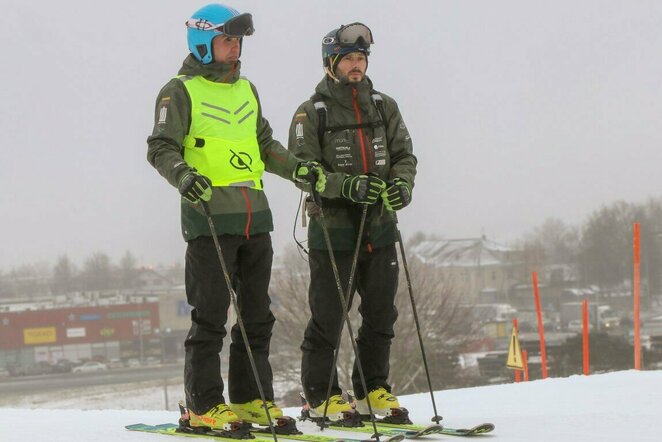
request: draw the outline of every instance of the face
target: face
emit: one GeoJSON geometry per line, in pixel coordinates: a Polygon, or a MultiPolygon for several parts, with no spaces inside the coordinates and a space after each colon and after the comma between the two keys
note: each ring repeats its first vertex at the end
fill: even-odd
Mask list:
{"type": "Polygon", "coordinates": [[[229,64],[234,64],[239,60],[240,48],[240,39],[235,37],[228,37],[224,35],[219,35],[212,40],[212,46],[214,61],[217,62],[229,64]]]}
{"type": "Polygon", "coordinates": [[[367,59],[364,53],[360,52],[354,52],[344,56],[338,64],[336,68],[336,75],[339,77],[346,76],[350,82],[359,82],[364,78],[367,67],[367,59]]]}

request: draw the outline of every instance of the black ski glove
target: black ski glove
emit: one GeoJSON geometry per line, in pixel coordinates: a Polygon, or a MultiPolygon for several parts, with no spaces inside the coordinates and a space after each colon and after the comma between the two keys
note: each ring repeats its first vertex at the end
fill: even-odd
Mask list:
{"type": "Polygon", "coordinates": [[[207,201],[211,200],[212,190],[211,186],[212,184],[210,179],[198,173],[194,170],[186,172],[180,179],[177,187],[183,198],[190,202],[195,204],[200,200],[207,201]]]}
{"type": "Polygon", "coordinates": [[[386,183],[378,177],[371,175],[359,175],[357,176],[349,176],[344,179],[341,190],[341,195],[346,198],[356,203],[367,204],[373,204],[377,202],[382,192],[386,187],[386,183]]]}
{"type": "Polygon", "coordinates": [[[326,175],[321,165],[314,161],[302,161],[297,164],[293,176],[296,182],[307,184],[311,184],[314,180],[316,183],[315,191],[319,193],[324,192],[326,185],[326,175]]]}
{"type": "Polygon", "coordinates": [[[406,181],[399,178],[396,178],[393,183],[388,186],[381,194],[386,209],[390,211],[397,211],[407,206],[411,201],[411,186],[406,181]]]}

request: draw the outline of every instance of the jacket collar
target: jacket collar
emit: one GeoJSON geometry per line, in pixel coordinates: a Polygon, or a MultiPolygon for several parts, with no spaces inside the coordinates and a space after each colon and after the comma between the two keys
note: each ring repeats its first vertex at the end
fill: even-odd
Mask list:
{"type": "Polygon", "coordinates": [[[371,105],[371,101],[372,81],[366,76],[360,83],[351,83],[343,80],[337,82],[327,76],[316,86],[316,92],[323,97],[324,101],[334,101],[344,107],[353,108],[353,101],[354,91],[356,91],[359,108],[366,111],[371,105]]]}
{"type": "Polygon", "coordinates": [[[193,55],[189,54],[183,63],[183,64],[178,73],[179,75],[202,76],[209,81],[225,83],[234,83],[239,79],[240,75],[241,62],[239,61],[235,64],[215,63],[203,64],[196,59],[193,55]]]}

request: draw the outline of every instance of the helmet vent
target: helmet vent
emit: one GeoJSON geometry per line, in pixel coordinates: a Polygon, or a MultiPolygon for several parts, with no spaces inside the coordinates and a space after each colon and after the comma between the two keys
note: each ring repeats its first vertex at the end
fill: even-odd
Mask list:
{"type": "Polygon", "coordinates": [[[196,49],[198,52],[201,59],[205,58],[208,52],[207,45],[203,44],[198,44],[200,45],[196,45],[196,49]]]}

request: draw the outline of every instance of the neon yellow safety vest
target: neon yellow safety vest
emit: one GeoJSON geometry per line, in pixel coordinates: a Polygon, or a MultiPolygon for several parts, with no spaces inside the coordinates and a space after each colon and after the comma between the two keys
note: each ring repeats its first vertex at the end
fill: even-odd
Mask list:
{"type": "Polygon", "coordinates": [[[213,186],[239,186],[262,190],[262,175],[266,167],[261,159],[257,136],[258,102],[248,81],[242,78],[234,83],[218,83],[207,80],[201,76],[185,77],[177,77],[183,81],[191,100],[191,122],[188,135],[184,139],[184,160],[202,174],[211,179],[213,186]]]}

